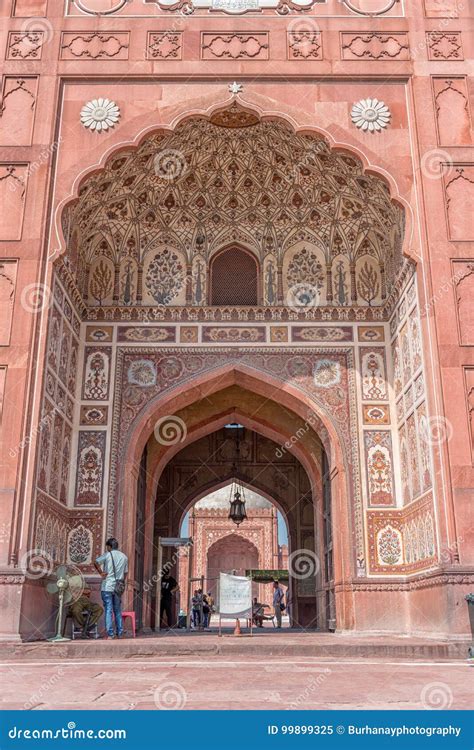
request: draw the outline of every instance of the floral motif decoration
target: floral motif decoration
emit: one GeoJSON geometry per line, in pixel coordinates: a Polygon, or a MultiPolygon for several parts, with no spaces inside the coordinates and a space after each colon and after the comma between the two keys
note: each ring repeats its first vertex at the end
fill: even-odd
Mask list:
{"type": "Polygon", "coordinates": [[[312,306],[318,304],[324,281],[324,274],[322,265],[315,254],[304,246],[301,251],[296,253],[289,264],[287,275],[287,282],[289,287],[287,303],[291,306],[300,307],[312,306]]]}
{"type": "Polygon", "coordinates": [[[177,254],[167,248],[155,256],[147,269],[146,280],[147,287],[154,300],[159,304],[169,304],[177,295],[182,288],[185,281],[185,272],[184,267],[177,254]]]}
{"type": "Polygon", "coordinates": [[[100,505],[101,501],[103,478],[103,470],[106,432],[94,432],[79,432],[79,439],[77,465],[76,494],[75,505],[100,505]]]}
{"type": "Polygon", "coordinates": [[[317,387],[329,388],[340,383],[341,379],[341,367],[339,362],[328,359],[323,359],[315,365],[314,372],[314,381],[317,387]]]}
{"type": "Polygon", "coordinates": [[[391,115],[389,108],[384,102],[374,98],[363,99],[353,105],[351,112],[351,118],[354,124],[360,129],[364,131],[375,132],[386,128],[390,121],[391,115]]]}
{"type": "Polygon", "coordinates": [[[91,130],[99,133],[115,126],[118,122],[120,118],[120,110],[114,101],[100,97],[102,98],[92,100],[85,104],[81,111],[80,117],[82,125],[91,130]]]}
{"type": "Polygon", "coordinates": [[[370,350],[363,348],[361,353],[362,390],[364,399],[373,400],[387,398],[387,388],[385,376],[385,369],[384,350],[381,348],[370,350]]]}
{"type": "Polygon", "coordinates": [[[92,535],[91,531],[81,524],[69,532],[67,550],[68,560],[74,564],[86,564],[91,561],[92,549],[92,535]]]}
{"type": "Polygon", "coordinates": [[[128,370],[128,383],[144,387],[148,386],[152,386],[156,384],[157,376],[156,368],[154,364],[151,360],[139,359],[131,363],[128,370]]]}
{"type": "Polygon", "coordinates": [[[368,488],[369,496],[369,501],[371,505],[392,505],[394,502],[393,469],[391,438],[389,431],[381,431],[379,432],[366,432],[364,438],[366,454],[368,488]]]}
{"type": "Polygon", "coordinates": [[[83,398],[89,400],[102,400],[107,399],[108,389],[109,359],[106,350],[89,352],[86,351],[86,359],[83,398]]]}
{"type": "Polygon", "coordinates": [[[379,532],[377,539],[377,543],[378,557],[381,564],[388,565],[394,565],[402,561],[402,539],[400,531],[389,525],[379,532]]]}

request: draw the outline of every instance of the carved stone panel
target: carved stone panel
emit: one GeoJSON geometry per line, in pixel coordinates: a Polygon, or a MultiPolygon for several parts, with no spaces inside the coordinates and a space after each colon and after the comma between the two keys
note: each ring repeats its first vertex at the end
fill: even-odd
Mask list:
{"type": "Polygon", "coordinates": [[[474,164],[470,163],[453,165],[445,164],[443,176],[444,180],[445,196],[448,224],[449,240],[474,240],[474,213],[472,209],[474,202],[474,164]]]}
{"type": "Polygon", "coordinates": [[[41,59],[42,53],[42,48],[46,40],[45,32],[40,30],[32,30],[24,32],[10,32],[8,39],[7,59],[12,60],[21,60],[25,59],[32,60],[37,60],[41,59]]]}
{"type": "Polygon", "coordinates": [[[341,33],[341,55],[343,59],[350,60],[408,60],[410,56],[408,37],[405,32],[393,32],[389,33],[372,32],[368,33],[341,33]]]}
{"type": "Polygon", "coordinates": [[[0,230],[0,240],[12,241],[21,239],[24,210],[24,203],[26,190],[27,172],[27,165],[23,164],[0,164],[0,204],[3,208],[0,230]]]}
{"type": "Polygon", "coordinates": [[[95,60],[105,59],[124,60],[128,59],[129,39],[129,32],[109,31],[107,32],[64,32],[62,36],[60,54],[61,59],[69,60],[72,59],[95,60]]]}
{"type": "Polygon", "coordinates": [[[202,37],[202,44],[201,55],[202,59],[209,60],[215,59],[228,60],[244,59],[247,60],[265,60],[269,59],[269,45],[268,32],[244,32],[222,33],[203,32],[202,37]]]}
{"type": "Polygon", "coordinates": [[[458,17],[458,7],[461,0],[424,0],[425,12],[426,17],[441,18],[454,18],[458,17]]]}
{"type": "Polygon", "coordinates": [[[17,272],[17,260],[0,260],[0,346],[7,346],[10,344],[11,329],[17,272]]]}
{"type": "Polygon", "coordinates": [[[468,421],[470,439],[471,455],[471,459],[474,466],[474,367],[465,367],[464,372],[465,384],[466,402],[468,421]]]}
{"type": "Polygon", "coordinates": [[[288,59],[311,60],[319,60],[323,59],[321,33],[309,30],[303,30],[299,31],[288,31],[288,59]]]}
{"type": "Polygon", "coordinates": [[[147,43],[147,58],[151,59],[166,60],[182,60],[182,32],[178,31],[161,31],[159,32],[149,32],[147,43]]]}
{"type": "Polygon", "coordinates": [[[6,381],[7,367],[3,366],[0,366],[0,429],[1,427],[2,421],[3,407],[5,395],[5,387],[6,381]]]}
{"type": "Polygon", "coordinates": [[[14,10],[13,15],[16,17],[30,18],[31,17],[46,16],[47,6],[47,0],[14,0],[14,10]]]}
{"type": "Polygon", "coordinates": [[[447,60],[463,60],[464,58],[460,32],[429,32],[427,35],[427,43],[428,59],[440,61],[447,60]]]}
{"type": "Polygon", "coordinates": [[[433,92],[436,116],[438,143],[445,146],[460,146],[472,143],[470,112],[466,77],[433,77],[433,92]]]}
{"type": "Polygon", "coordinates": [[[471,303],[474,298],[474,261],[455,261],[453,264],[453,278],[455,283],[456,307],[458,322],[459,337],[461,345],[474,345],[474,305],[471,303]]]}
{"type": "Polygon", "coordinates": [[[37,94],[37,77],[30,77],[20,78],[16,76],[4,76],[0,106],[0,143],[4,146],[31,146],[37,94]]]}

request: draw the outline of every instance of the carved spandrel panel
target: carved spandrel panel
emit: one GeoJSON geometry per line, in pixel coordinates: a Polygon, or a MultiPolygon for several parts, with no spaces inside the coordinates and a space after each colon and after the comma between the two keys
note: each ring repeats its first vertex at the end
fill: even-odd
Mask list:
{"type": "Polygon", "coordinates": [[[12,241],[21,239],[22,231],[28,166],[23,164],[0,164],[0,203],[3,209],[0,219],[0,240],[12,241]]]}
{"type": "Polygon", "coordinates": [[[0,145],[5,146],[31,146],[36,103],[38,77],[32,77],[4,76],[0,106],[0,145]]]}
{"type": "Polygon", "coordinates": [[[0,260],[0,346],[8,346],[10,343],[11,329],[16,282],[17,272],[17,260],[0,260]]]}
{"type": "Polygon", "coordinates": [[[7,367],[3,366],[0,366],[0,429],[2,424],[3,408],[5,393],[5,388],[7,371],[7,367]]]}
{"type": "Polygon", "coordinates": [[[474,367],[464,367],[465,388],[466,404],[468,420],[469,434],[470,438],[471,458],[472,463],[474,464],[474,367]]]}
{"type": "Polygon", "coordinates": [[[466,77],[452,77],[433,77],[433,92],[436,116],[438,143],[444,146],[456,146],[472,144],[471,121],[466,77]]]}
{"type": "Polygon", "coordinates": [[[453,262],[453,276],[455,287],[455,298],[460,344],[465,346],[474,345],[474,306],[472,303],[474,296],[474,260],[472,261],[457,261],[453,262]]]}
{"type": "Polygon", "coordinates": [[[448,226],[449,239],[455,241],[474,240],[474,213],[472,209],[474,202],[474,164],[469,163],[451,165],[443,164],[443,176],[448,226]]]}

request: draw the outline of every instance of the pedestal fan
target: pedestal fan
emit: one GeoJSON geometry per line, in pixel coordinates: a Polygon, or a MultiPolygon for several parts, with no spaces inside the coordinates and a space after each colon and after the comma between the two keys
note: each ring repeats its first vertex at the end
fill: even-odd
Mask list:
{"type": "Polygon", "coordinates": [[[49,582],[46,587],[47,592],[52,595],[58,594],[59,598],[59,606],[56,621],[56,635],[47,640],[54,643],[69,641],[70,639],[62,635],[63,608],[81,596],[84,589],[84,579],[82,574],[79,569],[74,566],[63,565],[59,565],[54,573],[56,580],[49,582]]]}

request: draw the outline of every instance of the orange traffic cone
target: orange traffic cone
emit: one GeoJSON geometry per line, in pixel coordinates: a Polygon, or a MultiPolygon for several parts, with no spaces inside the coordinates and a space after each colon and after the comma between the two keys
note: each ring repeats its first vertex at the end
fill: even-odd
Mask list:
{"type": "Polygon", "coordinates": [[[236,636],[237,636],[241,635],[240,620],[238,619],[236,619],[236,623],[233,635],[236,636]]]}

